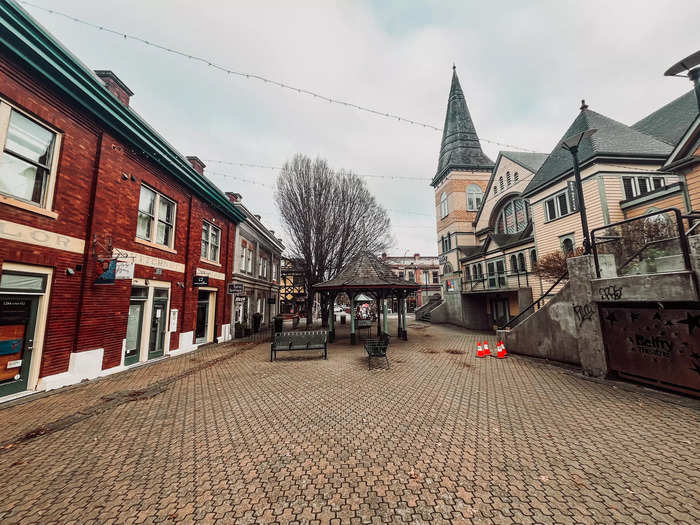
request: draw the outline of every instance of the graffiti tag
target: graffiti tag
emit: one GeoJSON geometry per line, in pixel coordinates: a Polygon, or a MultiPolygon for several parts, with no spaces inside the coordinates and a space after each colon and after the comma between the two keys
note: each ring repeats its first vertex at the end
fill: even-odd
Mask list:
{"type": "Polygon", "coordinates": [[[593,319],[594,310],[590,303],[586,304],[578,305],[573,305],[574,314],[575,314],[579,327],[582,326],[585,321],[593,319]]]}
{"type": "Polygon", "coordinates": [[[614,285],[611,285],[606,287],[599,289],[601,300],[608,301],[621,299],[623,295],[623,287],[618,287],[614,285]]]}

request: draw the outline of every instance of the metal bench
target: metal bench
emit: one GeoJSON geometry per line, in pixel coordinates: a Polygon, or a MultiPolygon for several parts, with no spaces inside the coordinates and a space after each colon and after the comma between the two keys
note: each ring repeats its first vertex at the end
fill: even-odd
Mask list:
{"type": "Polygon", "coordinates": [[[371,369],[371,358],[383,358],[386,360],[387,368],[390,368],[387,352],[390,342],[390,338],[389,334],[384,333],[378,338],[368,339],[365,343],[364,347],[368,357],[368,369],[371,369]]]}
{"type": "Polygon", "coordinates": [[[324,359],[327,359],[327,345],[328,331],[304,331],[302,332],[281,332],[275,333],[271,346],[270,360],[273,361],[277,356],[278,351],[322,350],[324,359]]]}

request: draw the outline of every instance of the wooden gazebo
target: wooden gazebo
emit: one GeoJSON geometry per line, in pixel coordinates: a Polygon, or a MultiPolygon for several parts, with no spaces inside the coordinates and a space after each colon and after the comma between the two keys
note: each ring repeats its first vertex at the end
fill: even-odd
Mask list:
{"type": "MultiPolygon", "coordinates": [[[[391,269],[370,252],[361,252],[348,263],[342,269],[336,277],[328,281],[314,285],[314,290],[326,296],[329,309],[329,341],[333,341],[335,337],[334,316],[333,307],[337,294],[346,293],[354,306],[354,298],[361,293],[374,298],[377,304],[377,332],[387,333],[387,311],[386,300],[396,298],[399,306],[398,311],[398,324],[397,337],[407,340],[406,323],[406,297],[409,293],[419,289],[421,285],[400,278],[392,273],[391,269]]],[[[352,344],[356,344],[356,330],[355,307],[351,309],[350,331],[352,344]]]]}

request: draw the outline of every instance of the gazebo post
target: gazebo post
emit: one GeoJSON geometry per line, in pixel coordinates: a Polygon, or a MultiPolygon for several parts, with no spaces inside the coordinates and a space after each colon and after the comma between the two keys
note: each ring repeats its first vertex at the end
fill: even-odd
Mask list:
{"type": "Polygon", "coordinates": [[[401,311],[402,301],[401,303],[402,294],[400,291],[397,295],[397,336],[400,340],[402,338],[401,315],[401,311]]]}
{"type": "Polygon", "coordinates": [[[383,296],[383,292],[382,291],[378,291],[375,298],[377,306],[377,336],[378,338],[381,334],[381,304],[383,296]]]}
{"type": "Polygon", "coordinates": [[[334,307],[335,297],[333,294],[329,294],[329,331],[328,342],[334,342],[335,334],[334,326],[335,320],[335,316],[334,307]]]}
{"type": "Polygon", "coordinates": [[[406,319],[407,313],[407,300],[405,296],[403,299],[402,309],[403,311],[403,321],[402,325],[403,329],[402,332],[402,337],[404,341],[407,341],[407,323],[406,319]]]}
{"type": "Polygon", "coordinates": [[[383,333],[388,334],[387,312],[387,300],[385,296],[382,301],[383,324],[383,333]]]}
{"type": "Polygon", "coordinates": [[[350,296],[351,310],[350,329],[351,341],[351,345],[356,344],[355,323],[355,295],[354,293],[350,296]]]}

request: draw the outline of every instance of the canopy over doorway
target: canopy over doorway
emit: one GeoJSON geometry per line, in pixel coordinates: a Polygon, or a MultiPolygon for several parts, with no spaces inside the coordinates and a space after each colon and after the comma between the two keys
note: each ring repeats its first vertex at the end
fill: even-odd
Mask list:
{"type": "MultiPolygon", "coordinates": [[[[398,311],[398,324],[397,337],[407,340],[406,323],[406,295],[421,288],[418,283],[405,280],[393,274],[390,268],[371,252],[363,251],[350,260],[333,279],[314,285],[314,290],[325,295],[330,309],[329,324],[329,341],[333,341],[335,337],[333,307],[336,295],[345,292],[350,299],[352,306],[358,300],[358,296],[363,295],[377,302],[377,333],[387,332],[387,313],[386,300],[396,298],[399,306],[398,311]]],[[[350,332],[352,345],[356,343],[356,326],[355,311],[354,306],[351,310],[350,332]]]]}

